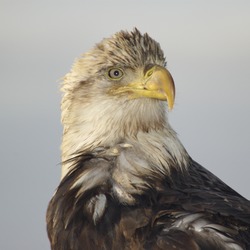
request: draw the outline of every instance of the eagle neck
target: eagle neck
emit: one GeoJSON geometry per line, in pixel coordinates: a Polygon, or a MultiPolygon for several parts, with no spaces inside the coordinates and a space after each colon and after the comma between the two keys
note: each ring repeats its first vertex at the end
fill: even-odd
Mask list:
{"type": "Polygon", "coordinates": [[[124,143],[131,144],[134,148],[138,148],[146,158],[154,164],[150,164],[161,171],[169,170],[169,165],[174,165],[181,168],[187,166],[188,156],[183,146],[175,133],[169,124],[166,115],[166,104],[162,102],[135,100],[133,103],[129,102],[120,103],[119,105],[114,105],[115,102],[104,102],[96,101],[93,105],[89,104],[83,107],[73,106],[67,114],[68,115],[63,117],[64,129],[62,148],[62,178],[68,172],[71,165],[68,160],[76,155],[92,152],[97,148],[112,148],[119,144],[124,143]]]}

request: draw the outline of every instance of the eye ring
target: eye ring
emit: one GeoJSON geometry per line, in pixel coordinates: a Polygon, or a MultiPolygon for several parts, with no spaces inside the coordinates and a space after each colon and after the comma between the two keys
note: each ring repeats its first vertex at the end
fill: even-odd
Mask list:
{"type": "Polygon", "coordinates": [[[118,80],[122,78],[124,74],[122,69],[118,68],[112,68],[108,70],[107,74],[110,79],[114,80],[118,80]]]}

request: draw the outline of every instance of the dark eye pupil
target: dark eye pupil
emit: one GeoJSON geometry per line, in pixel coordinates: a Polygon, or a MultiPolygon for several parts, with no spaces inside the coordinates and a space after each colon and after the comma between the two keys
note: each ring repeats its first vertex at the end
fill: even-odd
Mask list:
{"type": "Polygon", "coordinates": [[[112,68],[114,69],[110,69],[108,73],[109,77],[113,79],[120,79],[123,75],[123,74],[122,70],[115,68],[116,69],[112,68]]]}

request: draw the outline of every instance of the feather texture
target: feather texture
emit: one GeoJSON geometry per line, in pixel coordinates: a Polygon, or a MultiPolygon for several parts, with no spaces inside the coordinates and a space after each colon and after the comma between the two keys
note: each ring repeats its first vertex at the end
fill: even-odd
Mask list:
{"type": "Polygon", "coordinates": [[[133,32],[122,31],[96,45],[91,51],[85,54],[75,62],[70,73],[65,76],[62,88],[64,94],[62,100],[62,122],[64,127],[62,147],[62,180],[49,204],[47,212],[47,228],[52,250],[164,250],[250,250],[250,202],[241,196],[204,168],[191,159],[168,122],[166,109],[167,104],[160,100],[147,98],[131,99],[128,94],[110,95],[110,89],[126,86],[135,80],[142,79],[153,65],[166,66],[165,57],[158,43],[146,34],[142,35],[136,28],[133,32]],[[108,69],[113,67],[121,69],[124,74],[120,81],[114,81],[107,76],[108,69]]]}
{"type": "Polygon", "coordinates": [[[70,249],[74,250],[87,249],[225,249],[249,249],[250,227],[250,203],[212,174],[190,159],[188,168],[180,174],[176,170],[165,176],[153,173],[144,175],[135,171],[129,172],[130,178],[120,181],[114,174],[127,153],[133,163],[133,156],[123,147],[118,156],[111,155],[105,151],[99,151],[98,154],[80,155],[71,170],[62,181],[50,203],[47,218],[49,235],[52,243],[52,249],[70,249]],[[121,191],[116,191],[118,184],[121,191]],[[85,171],[89,177],[84,176],[85,171]]]}

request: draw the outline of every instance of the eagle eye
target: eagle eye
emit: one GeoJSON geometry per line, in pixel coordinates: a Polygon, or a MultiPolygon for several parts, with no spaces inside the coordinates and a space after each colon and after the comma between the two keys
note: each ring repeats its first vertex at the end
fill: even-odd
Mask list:
{"type": "Polygon", "coordinates": [[[108,77],[113,80],[117,80],[121,79],[123,75],[123,71],[119,68],[111,68],[113,69],[109,69],[108,73],[108,77]]]}

